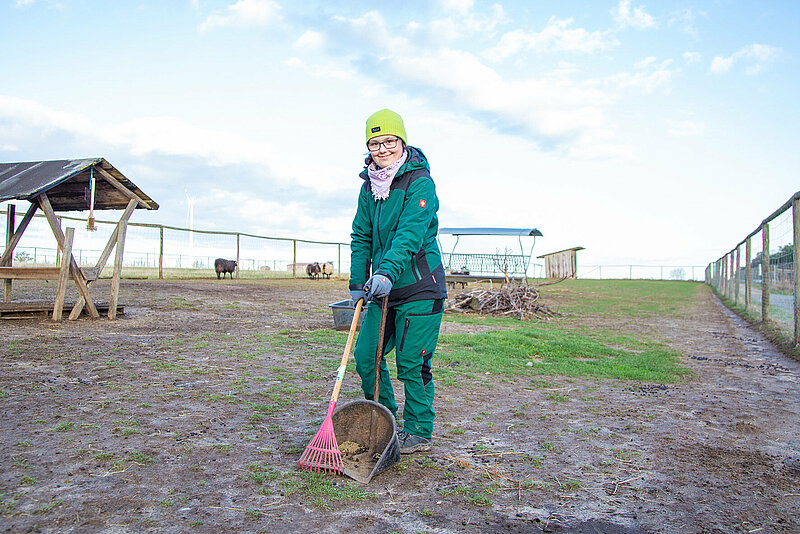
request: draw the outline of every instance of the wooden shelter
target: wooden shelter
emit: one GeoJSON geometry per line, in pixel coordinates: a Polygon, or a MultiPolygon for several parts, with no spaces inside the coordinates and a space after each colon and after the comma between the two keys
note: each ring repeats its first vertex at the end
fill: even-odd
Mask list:
{"type": "Polygon", "coordinates": [[[549,279],[577,279],[577,251],[584,250],[584,247],[575,247],[542,255],[536,258],[543,258],[545,262],[545,277],[549,279]]]}
{"type": "Polygon", "coordinates": [[[80,296],[73,306],[69,316],[70,321],[77,319],[85,306],[92,319],[100,316],[88,288],[102,271],[112,251],[116,249],[108,314],[109,319],[115,318],[127,223],[135,208],[157,210],[159,205],[145,194],[132,182],[103,158],[9,163],[0,163],[0,202],[11,200],[28,200],[31,204],[19,225],[15,225],[15,205],[8,205],[5,250],[0,258],[0,279],[4,279],[3,301],[0,305],[0,312],[26,309],[23,303],[11,303],[12,279],[58,280],[57,290],[52,319],[59,322],[62,317],[66,285],[70,276],[76,285],[80,296]],[[72,254],[73,228],[62,231],[56,212],[89,210],[89,226],[94,224],[94,210],[124,210],[118,223],[93,269],[80,268],[72,254]],[[60,267],[25,267],[13,265],[13,252],[37,210],[41,209],[47,219],[58,245],[60,254],[60,267]]]}

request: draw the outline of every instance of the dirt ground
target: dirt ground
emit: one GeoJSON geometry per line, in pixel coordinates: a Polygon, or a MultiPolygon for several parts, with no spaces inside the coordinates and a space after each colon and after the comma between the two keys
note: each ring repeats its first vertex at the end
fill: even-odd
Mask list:
{"type": "MultiPolygon", "coordinates": [[[[341,349],[331,335],[332,320],[327,305],[347,297],[344,281],[209,281],[122,281],[121,299],[126,311],[119,319],[54,323],[46,319],[0,320],[0,422],[0,532],[342,532],[397,533],[574,532],[633,533],[800,532],[800,364],[780,353],[702,288],[685,314],[603,325],[603,317],[562,317],[560,321],[640,333],[676,348],[693,375],[678,385],[548,377],[543,388],[529,377],[485,377],[437,384],[435,446],[431,452],[410,455],[363,487],[337,474],[314,479],[296,469],[297,460],[324,417],[341,349]]],[[[15,299],[50,297],[55,287],[15,281],[15,299]]],[[[357,376],[351,371],[345,378],[341,403],[360,396],[357,376]]],[[[442,332],[487,329],[447,321],[442,332]]],[[[106,281],[99,281],[92,294],[107,295],[106,281]]],[[[546,302],[557,309],[557,297],[544,291],[546,302]]]]}

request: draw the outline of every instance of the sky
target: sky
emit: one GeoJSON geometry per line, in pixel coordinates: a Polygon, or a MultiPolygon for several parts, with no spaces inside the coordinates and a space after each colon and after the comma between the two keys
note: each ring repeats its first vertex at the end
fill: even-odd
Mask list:
{"type": "MultiPolygon", "coordinates": [[[[160,205],[158,212],[138,210],[131,221],[187,227],[188,202],[194,204],[193,228],[348,243],[365,153],[365,118],[386,107],[403,115],[409,142],[427,155],[440,202],[439,221],[442,227],[488,226],[540,229],[535,255],[582,245],[579,264],[705,265],[726,253],[799,189],[798,175],[800,3],[794,1],[662,0],[505,1],[291,2],[284,0],[114,0],[0,0],[0,162],[104,157],[160,205]]],[[[486,252],[518,247],[518,242],[462,238],[457,251],[486,252]]]]}

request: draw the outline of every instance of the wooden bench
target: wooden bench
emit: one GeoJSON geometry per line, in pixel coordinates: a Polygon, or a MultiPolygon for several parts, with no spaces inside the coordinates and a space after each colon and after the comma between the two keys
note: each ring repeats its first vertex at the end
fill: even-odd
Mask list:
{"type": "MultiPolygon", "coordinates": [[[[5,266],[0,266],[0,279],[33,280],[58,280],[61,272],[61,267],[27,267],[5,266]]],[[[80,269],[84,275],[85,279],[93,281],[98,278],[98,273],[96,268],[84,267],[80,269]]]]}
{"type": "MultiPolygon", "coordinates": [[[[100,317],[89,294],[86,274],[77,264],[72,253],[72,249],[74,234],[74,228],[67,228],[65,234],[61,233],[60,225],[51,224],[62,251],[62,258],[60,267],[16,267],[7,264],[11,261],[10,254],[14,247],[10,245],[0,258],[0,278],[6,279],[6,284],[10,284],[12,279],[58,280],[52,319],[61,322],[67,282],[71,276],[83,298],[74,306],[70,317],[79,315],[84,302],[91,303],[89,311],[92,318],[100,317]]],[[[52,209],[43,193],[45,205],[49,208],[44,211],[52,216],[52,209]]],[[[4,291],[4,303],[10,302],[10,291],[4,291]]],[[[99,269],[95,269],[92,274],[96,280],[99,269]]],[[[112,304],[114,313],[116,313],[116,301],[112,304]]],[[[13,234],[18,235],[19,230],[13,234]]]]}

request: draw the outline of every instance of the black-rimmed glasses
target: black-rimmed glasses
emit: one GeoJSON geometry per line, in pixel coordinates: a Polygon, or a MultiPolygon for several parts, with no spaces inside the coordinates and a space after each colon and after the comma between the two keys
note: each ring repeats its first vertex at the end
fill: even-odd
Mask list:
{"type": "Polygon", "coordinates": [[[370,152],[378,152],[382,144],[387,150],[395,149],[400,139],[401,138],[395,137],[396,138],[380,142],[374,140],[367,142],[367,147],[370,152]]]}

